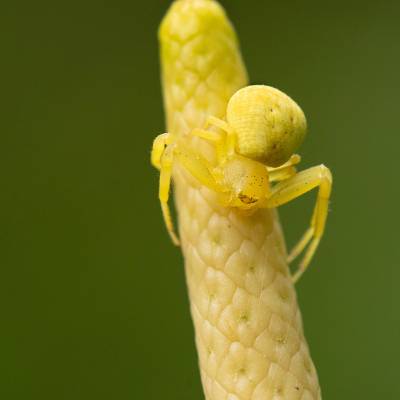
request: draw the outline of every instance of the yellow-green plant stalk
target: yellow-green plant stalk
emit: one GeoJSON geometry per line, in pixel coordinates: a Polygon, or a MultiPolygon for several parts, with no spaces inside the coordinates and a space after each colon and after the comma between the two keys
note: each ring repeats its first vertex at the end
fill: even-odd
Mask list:
{"type": "MultiPolygon", "coordinates": [[[[173,171],[181,246],[183,253],[202,382],[206,400],[317,400],[321,398],[317,375],[304,337],[301,316],[286,259],[287,255],[279,221],[275,209],[260,209],[249,216],[231,207],[222,207],[215,192],[207,188],[176,163],[173,171]]],[[[247,75],[239,50],[235,33],[222,8],[214,0],[178,0],[173,3],[160,27],[162,77],[168,132],[177,135],[187,135],[192,129],[203,127],[209,115],[224,119],[228,100],[238,89],[247,85],[247,75]]],[[[198,138],[192,138],[192,143],[201,155],[211,161],[215,156],[213,147],[198,138]]]]}

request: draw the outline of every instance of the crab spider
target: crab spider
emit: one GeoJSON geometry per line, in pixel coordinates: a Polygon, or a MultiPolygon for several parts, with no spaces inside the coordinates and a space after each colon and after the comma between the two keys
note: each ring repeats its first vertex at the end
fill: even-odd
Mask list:
{"type": "Polygon", "coordinates": [[[160,170],[159,198],[166,226],[174,244],[179,245],[179,240],[174,230],[168,205],[171,177],[173,165],[176,161],[203,185],[217,193],[221,204],[226,207],[232,207],[242,210],[254,211],[260,208],[275,208],[288,202],[317,187],[319,191],[309,227],[298,243],[289,254],[288,261],[292,261],[306,249],[305,254],[292,280],[297,281],[309,265],[324,232],[332,183],[332,177],[328,168],[322,164],[297,173],[295,166],[300,162],[300,156],[295,153],[306,133],[306,119],[300,107],[289,97],[277,89],[266,86],[248,86],[235,93],[228,103],[226,121],[210,116],[204,129],[195,129],[187,136],[179,137],[170,133],[159,135],[153,143],[152,164],[160,170]],[[190,136],[196,136],[210,143],[215,149],[216,161],[212,163],[206,160],[191,144],[190,136]],[[209,130],[210,125],[215,130],[209,130]]]}

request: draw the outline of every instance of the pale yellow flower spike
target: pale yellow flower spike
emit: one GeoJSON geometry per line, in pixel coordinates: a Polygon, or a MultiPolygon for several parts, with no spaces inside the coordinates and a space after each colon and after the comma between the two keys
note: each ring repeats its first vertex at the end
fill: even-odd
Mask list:
{"type": "Polygon", "coordinates": [[[160,170],[160,199],[168,229],[177,244],[167,206],[171,175],[174,182],[181,244],[183,252],[202,381],[206,400],[317,400],[321,398],[317,375],[303,333],[301,318],[292,281],[286,260],[287,256],[278,218],[274,208],[317,186],[320,191],[310,227],[290,256],[294,258],[311,242],[297,274],[309,263],[323,232],[331,182],[329,171],[321,165],[297,174],[295,167],[301,160],[294,152],[304,136],[305,126],[301,111],[293,101],[279,103],[285,95],[275,89],[262,87],[275,96],[280,106],[272,107],[275,116],[266,120],[276,122],[271,129],[262,128],[256,117],[261,115],[259,110],[252,116],[239,103],[227,109],[228,103],[236,92],[247,85],[247,77],[233,29],[218,2],[211,0],[178,0],[173,3],[160,28],[162,76],[168,132],[155,140],[151,162],[160,170]],[[281,128],[288,132],[289,140],[282,140],[281,128]]]}

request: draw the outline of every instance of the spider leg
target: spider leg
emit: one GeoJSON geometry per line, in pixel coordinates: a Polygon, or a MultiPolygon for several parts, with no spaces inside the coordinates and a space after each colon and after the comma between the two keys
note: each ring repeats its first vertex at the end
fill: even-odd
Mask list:
{"type": "Polygon", "coordinates": [[[308,266],[318,246],[324,231],[328,210],[328,205],[331,191],[332,181],[332,176],[329,169],[323,165],[319,165],[300,172],[288,179],[277,184],[272,188],[270,196],[266,200],[266,206],[270,208],[277,207],[290,201],[315,188],[319,187],[317,199],[311,221],[310,227],[306,232],[290,254],[288,260],[292,260],[298,255],[309,245],[301,262],[297,271],[293,276],[293,281],[296,282],[304,272],[308,266]]]}
{"type": "Polygon", "coordinates": [[[280,182],[288,179],[295,175],[296,175],[297,171],[295,167],[291,166],[289,166],[277,171],[273,171],[268,173],[270,183],[276,182],[280,182]]]}
{"type": "Polygon", "coordinates": [[[189,135],[199,137],[206,140],[210,142],[214,145],[216,151],[217,159],[220,163],[226,156],[226,147],[224,144],[224,136],[219,133],[212,131],[201,129],[195,129],[189,133],[191,134],[189,135]]]}
{"type": "Polygon", "coordinates": [[[287,179],[293,176],[297,173],[295,166],[301,161],[301,157],[295,153],[287,162],[280,166],[276,168],[267,167],[269,178],[269,182],[279,182],[287,179]]]}
{"type": "Polygon", "coordinates": [[[218,192],[222,192],[224,191],[220,184],[216,181],[215,177],[211,172],[214,168],[206,159],[199,154],[192,150],[187,146],[181,142],[174,148],[174,154],[184,168],[195,178],[202,184],[212,190],[218,192]]]}
{"type": "Polygon", "coordinates": [[[168,132],[163,134],[159,135],[154,139],[153,144],[151,155],[151,162],[153,166],[160,170],[161,166],[161,159],[164,152],[165,148],[170,141],[171,136],[168,132]]]}
{"type": "Polygon", "coordinates": [[[267,170],[270,172],[277,171],[281,170],[289,166],[294,166],[300,163],[301,161],[301,156],[297,154],[293,154],[288,161],[278,167],[268,167],[267,165],[267,170]]]}
{"type": "Polygon", "coordinates": [[[180,242],[175,232],[168,203],[171,181],[174,151],[174,144],[167,146],[161,157],[160,166],[159,197],[163,216],[166,227],[172,241],[175,245],[179,246],[180,242]]]}
{"type": "Polygon", "coordinates": [[[179,164],[198,180],[201,184],[216,192],[225,192],[223,188],[218,184],[214,176],[211,172],[213,169],[212,165],[205,159],[197,153],[190,149],[182,140],[178,141],[168,145],[161,156],[160,167],[159,197],[164,220],[166,226],[169,234],[174,244],[179,245],[180,243],[173,226],[170,210],[168,204],[172,173],[173,163],[177,160],[179,164]]]}
{"type": "Polygon", "coordinates": [[[205,128],[208,128],[210,126],[214,126],[220,129],[225,132],[226,132],[227,136],[226,141],[226,147],[227,155],[232,155],[234,152],[236,144],[236,136],[233,130],[226,121],[223,120],[212,116],[209,116],[206,122],[205,128]]]}
{"type": "Polygon", "coordinates": [[[206,121],[205,126],[206,130],[209,126],[214,126],[226,132],[227,132],[230,130],[231,130],[227,122],[219,118],[217,118],[213,116],[209,116],[206,121]]]}

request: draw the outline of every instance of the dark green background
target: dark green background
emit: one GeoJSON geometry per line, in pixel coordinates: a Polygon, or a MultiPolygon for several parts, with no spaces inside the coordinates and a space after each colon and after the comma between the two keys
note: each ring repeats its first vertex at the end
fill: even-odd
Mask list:
{"type": "MultiPolygon", "coordinates": [[[[149,399],[202,400],[180,252],[170,244],[162,222],[157,199],[157,173],[148,164],[152,139],[164,130],[160,89],[156,30],[169,1],[13,1],[1,6],[1,105],[0,312],[0,398],[10,400],[149,399]]],[[[325,399],[400,399],[399,368],[400,317],[399,182],[398,178],[400,58],[400,3],[394,1],[282,2],[223,1],[240,35],[244,57],[253,83],[266,83],[284,90],[300,103],[309,119],[310,133],[301,151],[304,167],[323,162],[333,169],[335,185],[326,235],[310,270],[297,286],[308,339],[319,373],[325,399]]],[[[282,208],[283,225],[290,245],[306,228],[312,205],[313,195],[282,208]]]]}

